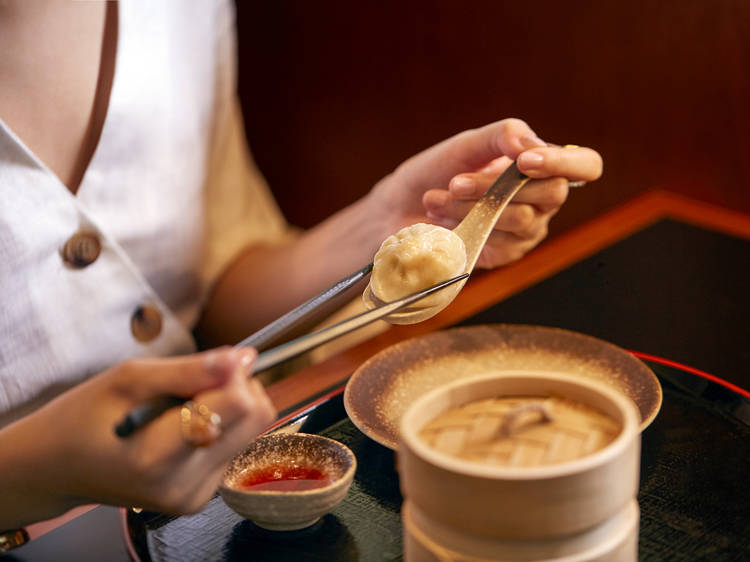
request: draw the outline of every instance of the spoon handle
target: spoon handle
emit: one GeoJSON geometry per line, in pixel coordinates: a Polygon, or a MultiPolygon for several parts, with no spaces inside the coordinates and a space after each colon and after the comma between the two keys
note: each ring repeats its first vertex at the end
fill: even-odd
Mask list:
{"type": "Polygon", "coordinates": [[[462,221],[454,228],[454,232],[464,241],[467,257],[466,272],[472,271],[487,239],[494,228],[495,224],[509,202],[522,187],[528,182],[530,178],[521,173],[514,161],[475,204],[462,221]]]}

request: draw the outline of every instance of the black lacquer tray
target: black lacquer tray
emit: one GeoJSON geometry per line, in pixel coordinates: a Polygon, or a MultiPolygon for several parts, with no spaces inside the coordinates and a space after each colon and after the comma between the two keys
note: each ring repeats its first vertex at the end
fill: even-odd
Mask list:
{"type": "MultiPolygon", "coordinates": [[[[662,409],[654,422],[643,432],[640,496],[641,517],[639,547],[641,560],[742,560],[750,556],[750,479],[746,478],[750,457],[750,400],[735,389],[701,376],[700,372],[652,357],[645,360],[659,378],[665,394],[662,409]]],[[[123,510],[124,528],[132,555],[144,562],[228,560],[306,561],[401,560],[402,552],[400,509],[401,501],[393,452],[364,436],[347,418],[342,403],[343,388],[339,388],[281,422],[281,429],[323,434],[347,444],[357,455],[358,468],[352,488],[343,503],[308,530],[281,532],[264,531],[234,513],[217,496],[197,515],[177,517],[123,510]]]]}

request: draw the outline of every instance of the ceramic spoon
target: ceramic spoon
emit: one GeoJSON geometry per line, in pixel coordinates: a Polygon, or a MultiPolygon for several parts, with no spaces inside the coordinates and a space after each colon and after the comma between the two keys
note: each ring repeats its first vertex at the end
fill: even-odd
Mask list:
{"type": "MultiPolygon", "coordinates": [[[[529,177],[521,173],[514,161],[475,204],[464,218],[453,230],[463,241],[466,249],[466,265],[464,273],[472,272],[486,241],[493,230],[500,216],[510,201],[521,188],[529,181],[529,177]]],[[[420,307],[418,303],[386,317],[387,321],[397,324],[409,324],[419,322],[437,314],[451,302],[466,283],[466,279],[451,288],[452,295],[441,302],[439,306],[420,307]]],[[[369,283],[363,294],[365,305],[371,309],[384,304],[372,291],[369,283]]]]}

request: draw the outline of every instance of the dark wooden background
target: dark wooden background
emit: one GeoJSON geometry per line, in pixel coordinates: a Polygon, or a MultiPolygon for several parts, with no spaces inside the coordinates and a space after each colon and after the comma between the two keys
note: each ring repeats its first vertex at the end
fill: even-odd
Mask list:
{"type": "Polygon", "coordinates": [[[750,2],[745,0],[557,1],[426,0],[412,1],[278,0],[263,2],[238,0],[240,87],[248,135],[255,157],[291,223],[307,228],[366,192],[377,180],[410,155],[461,130],[509,116],[525,119],[545,141],[593,146],[604,156],[605,174],[600,181],[574,193],[553,222],[552,236],[646,189],[660,187],[750,213],[750,17],[750,2]]]}

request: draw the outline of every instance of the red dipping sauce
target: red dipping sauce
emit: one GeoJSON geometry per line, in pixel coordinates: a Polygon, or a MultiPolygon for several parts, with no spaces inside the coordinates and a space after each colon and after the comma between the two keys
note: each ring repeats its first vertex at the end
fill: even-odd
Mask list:
{"type": "Polygon", "coordinates": [[[329,476],[316,468],[294,465],[280,465],[252,471],[239,477],[235,483],[234,487],[239,490],[256,491],[278,491],[285,492],[310,490],[327,486],[332,480],[329,476]]]}

